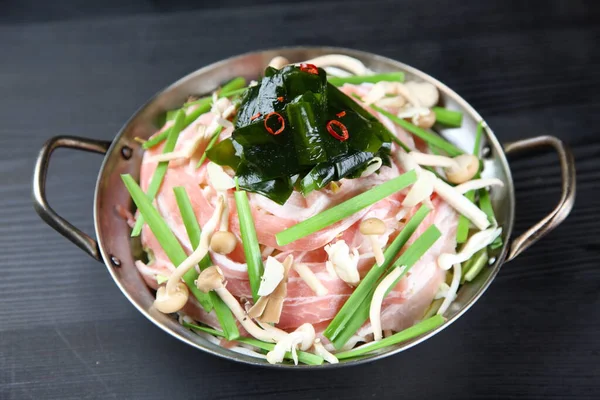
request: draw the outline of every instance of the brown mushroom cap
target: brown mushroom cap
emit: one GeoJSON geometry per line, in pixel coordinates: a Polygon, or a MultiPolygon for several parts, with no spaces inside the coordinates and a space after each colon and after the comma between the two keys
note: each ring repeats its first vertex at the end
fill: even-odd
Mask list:
{"type": "Polygon", "coordinates": [[[419,115],[417,121],[417,126],[422,127],[420,128],[428,129],[432,127],[434,125],[436,121],[436,117],[435,113],[431,110],[429,110],[429,113],[425,115],[419,115]]]}
{"type": "Polygon", "coordinates": [[[202,271],[199,275],[195,282],[198,289],[205,293],[224,287],[224,278],[219,268],[215,266],[211,266],[202,271]]]}
{"type": "Polygon", "coordinates": [[[360,233],[364,235],[379,235],[384,234],[386,230],[386,226],[384,222],[377,218],[369,218],[362,221],[359,227],[360,233]]]}
{"type": "Polygon", "coordinates": [[[176,312],[183,308],[187,302],[189,297],[189,291],[186,285],[182,282],[178,282],[176,286],[176,290],[169,292],[165,286],[162,286],[158,288],[154,305],[157,310],[166,314],[176,312]]]}
{"type": "Polygon", "coordinates": [[[228,231],[218,231],[213,234],[210,243],[210,247],[214,252],[225,255],[231,253],[235,248],[237,244],[237,240],[234,234],[228,231]]]}
{"type": "Polygon", "coordinates": [[[462,154],[453,158],[457,165],[452,167],[446,168],[446,176],[449,182],[457,184],[463,183],[472,179],[477,173],[479,169],[479,159],[475,156],[471,154],[462,154]]]}

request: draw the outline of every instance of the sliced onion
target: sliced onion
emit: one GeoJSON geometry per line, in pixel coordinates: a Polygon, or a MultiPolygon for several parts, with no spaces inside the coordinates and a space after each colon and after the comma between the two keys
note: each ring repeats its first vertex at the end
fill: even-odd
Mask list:
{"type": "Polygon", "coordinates": [[[477,179],[466,182],[456,186],[454,188],[458,193],[463,194],[470,191],[484,188],[492,186],[498,186],[503,187],[504,183],[500,179],[496,178],[485,178],[483,179],[477,179]]]}
{"type": "Polygon", "coordinates": [[[492,227],[492,228],[475,233],[466,243],[462,250],[458,253],[454,254],[448,253],[443,253],[438,257],[437,262],[439,267],[445,270],[450,269],[455,264],[459,264],[468,260],[477,252],[487,247],[502,233],[502,227],[492,227]]]}
{"type": "Polygon", "coordinates": [[[406,196],[402,203],[403,207],[411,208],[422,202],[428,200],[433,192],[435,180],[437,179],[434,174],[429,171],[423,170],[419,175],[418,179],[413,185],[406,196]]]}

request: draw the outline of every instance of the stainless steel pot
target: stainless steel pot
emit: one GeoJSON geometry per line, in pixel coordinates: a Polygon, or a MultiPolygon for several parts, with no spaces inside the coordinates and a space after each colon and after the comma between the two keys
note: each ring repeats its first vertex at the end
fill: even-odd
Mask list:
{"type": "MultiPolygon", "coordinates": [[[[120,174],[128,173],[138,178],[143,151],[133,137],[147,138],[157,130],[160,117],[167,110],[179,107],[190,94],[200,94],[210,92],[223,82],[237,75],[256,80],[272,57],[281,55],[296,62],[331,53],[345,54],[359,59],[373,70],[382,72],[404,71],[408,80],[426,81],[436,85],[439,90],[442,104],[452,109],[460,110],[464,115],[463,126],[458,129],[443,130],[441,134],[465,149],[472,149],[477,123],[483,119],[464,99],[442,83],[421,71],[399,62],[366,52],[336,48],[299,47],[253,52],[218,62],[189,74],[157,94],[138,110],[124,126],[112,142],[65,136],[54,137],[47,142],[39,154],[33,180],[33,200],[36,211],[47,223],[98,261],[103,261],[118,287],[136,308],[157,326],[187,344],[220,357],[255,365],[270,365],[264,361],[234,352],[209,342],[184,328],[173,317],[156,312],[152,307],[154,296],[137,271],[133,261],[141,256],[139,242],[129,238],[130,229],[126,223],[115,211],[116,206],[132,207],[132,201],[120,178],[120,174]],[[58,215],[49,205],[45,195],[45,183],[50,158],[54,150],[63,147],[105,154],[97,180],[94,204],[95,240],[58,215]]],[[[359,364],[396,354],[425,340],[448,326],[472,306],[492,282],[503,263],[513,259],[563,221],[572,209],[575,196],[575,168],[571,151],[558,139],[547,135],[501,145],[491,130],[485,123],[485,145],[490,149],[485,159],[484,177],[498,177],[506,183],[505,187],[493,191],[491,196],[499,223],[503,228],[504,247],[494,254],[495,262],[472,282],[462,287],[455,302],[447,314],[448,322],[432,332],[390,349],[386,352],[359,360],[345,362],[337,365],[359,364]],[[562,172],[562,195],[558,206],[548,215],[520,236],[512,237],[515,201],[511,172],[506,156],[518,152],[530,152],[542,147],[550,147],[557,151],[562,172]]],[[[278,368],[324,368],[328,366],[303,366],[277,365],[278,368]]]]}

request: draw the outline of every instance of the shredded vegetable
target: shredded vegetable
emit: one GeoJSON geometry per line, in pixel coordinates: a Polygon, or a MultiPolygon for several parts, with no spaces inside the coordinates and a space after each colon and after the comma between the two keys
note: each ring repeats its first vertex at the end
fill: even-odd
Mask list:
{"type": "Polygon", "coordinates": [[[276,234],[276,240],[279,245],[286,245],[320,230],[353,214],[389,196],[390,195],[403,189],[416,181],[416,174],[413,170],[386,182],[354,197],[325,211],[276,234]]]}

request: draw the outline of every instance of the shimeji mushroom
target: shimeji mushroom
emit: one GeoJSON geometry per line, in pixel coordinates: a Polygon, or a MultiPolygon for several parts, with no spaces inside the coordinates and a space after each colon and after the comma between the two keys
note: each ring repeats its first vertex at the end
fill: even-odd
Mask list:
{"type": "Polygon", "coordinates": [[[403,273],[406,267],[402,266],[400,267],[395,267],[380,283],[376,288],[371,301],[369,317],[374,337],[374,341],[382,340],[381,313],[381,306],[386,293],[391,286],[403,273]]]}
{"type": "Polygon", "coordinates": [[[446,176],[449,182],[459,184],[469,181],[476,175],[479,169],[479,159],[475,156],[471,154],[462,154],[453,158],[442,156],[434,155],[413,151],[410,154],[416,162],[416,164],[444,168],[446,176]]]}
{"type": "Polygon", "coordinates": [[[235,297],[226,289],[223,275],[219,268],[215,266],[211,266],[201,272],[196,281],[196,286],[202,291],[207,293],[212,290],[220,297],[243,327],[250,335],[260,340],[268,342],[275,343],[287,337],[287,333],[275,328],[267,330],[263,329],[254,323],[244,310],[235,297]]]}
{"type": "Polygon", "coordinates": [[[471,258],[475,253],[490,245],[502,232],[502,227],[492,227],[492,228],[480,231],[471,236],[460,252],[455,254],[447,253],[443,253],[438,257],[437,262],[439,267],[445,270],[450,269],[455,264],[459,264],[471,258]]]}
{"type": "Polygon", "coordinates": [[[461,184],[454,187],[455,190],[461,194],[463,194],[473,190],[476,190],[493,186],[503,187],[504,183],[500,179],[496,178],[484,178],[482,179],[477,179],[466,182],[461,184]]]}
{"type": "Polygon", "coordinates": [[[308,323],[304,323],[293,332],[290,333],[285,337],[278,341],[273,350],[267,353],[267,361],[272,364],[275,364],[283,361],[286,352],[291,352],[295,364],[297,365],[298,361],[296,349],[299,349],[305,351],[312,347],[315,340],[316,334],[313,326],[308,323]]]}
{"type": "Polygon", "coordinates": [[[386,227],[385,223],[381,220],[377,218],[369,218],[364,220],[360,224],[359,229],[360,233],[366,236],[369,240],[371,244],[376,261],[378,265],[383,265],[385,258],[382,248],[378,241],[378,237],[386,232],[386,227]]]}
{"type": "Polygon", "coordinates": [[[222,167],[210,161],[207,166],[207,172],[211,184],[224,199],[224,210],[221,216],[219,230],[214,233],[211,239],[210,244],[211,250],[217,253],[225,255],[231,253],[235,248],[237,244],[237,240],[234,234],[229,231],[229,207],[227,199],[227,191],[235,186],[234,180],[224,171],[222,167]]]}
{"type": "Polygon", "coordinates": [[[268,257],[263,280],[259,288],[259,293],[266,293],[266,295],[262,295],[248,312],[249,316],[263,323],[278,323],[280,318],[284,300],[287,295],[287,283],[289,271],[293,263],[293,256],[289,255],[282,264],[272,257],[268,257]],[[270,289],[278,278],[280,278],[274,289],[270,289]],[[266,274],[275,276],[264,276],[266,274]],[[282,271],[278,268],[281,266],[282,271]],[[280,277],[280,272],[283,275],[280,277]]]}
{"type": "Polygon", "coordinates": [[[200,243],[194,252],[178,266],[171,274],[164,288],[161,287],[157,292],[157,296],[154,305],[158,311],[165,313],[171,313],[177,311],[182,308],[186,304],[182,301],[185,296],[186,302],[189,295],[187,288],[182,289],[182,282],[183,275],[201,261],[207,254],[211,237],[221,216],[223,209],[223,199],[219,197],[218,202],[213,214],[205,225],[200,236],[200,243]]]}
{"type": "Polygon", "coordinates": [[[331,353],[324,347],[319,338],[316,338],[313,345],[315,354],[319,355],[320,356],[326,361],[331,364],[335,364],[339,363],[339,360],[331,353]]]}
{"type": "Polygon", "coordinates": [[[456,263],[454,265],[452,282],[447,291],[443,302],[437,312],[438,315],[443,315],[449,307],[452,302],[456,296],[460,283],[462,272],[461,263],[456,263]]]}
{"type": "Polygon", "coordinates": [[[280,56],[276,56],[269,62],[268,66],[276,69],[280,69],[289,64],[289,60],[287,58],[280,56]]]}
{"type": "Polygon", "coordinates": [[[154,307],[161,312],[167,314],[176,312],[182,309],[188,301],[189,295],[189,290],[185,283],[179,281],[171,292],[167,292],[166,286],[159,287],[156,294],[156,298],[154,302],[154,307]]]}
{"type": "Polygon", "coordinates": [[[360,276],[358,270],[359,255],[357,249],[353,249],[351,254],[349,247],[344,240],[338,240],[337,242],[325,246],[324,249],[328,255],[328,261],[326,261],[326,267],[329,271],[333,270],[338,277],[345,282],[351,285],[357,285],[360,280],[360,276]]]}
{"type": "Polygon", "coordinates": [[[300,263],[294,263],[294,269],[303,280],[317,296],[325,296],[328,292],[327,288],[325,287],[310,268],[306,264],[300,263]]]}
{"type": "Polygon", "coordinates": [[[374,73],[369,69],[359,60],[349,56],[337,54],[331,54],[327,55],[321,56],[305,61],[304,63],[311,64],[321,68],[330,67],[337,67],[350,72],[355,75],[371,75],[374,73]]]}
{"type": "MultiPolygon", "coordinates": [[[[445,201],[457,211],[471,221],[480,230],[486,229],[490,224],[487,215],[464,196],[458,192],[451,186],[439,178],[435,177],[433,184],[434,191],[445,201]]],[[[396,155],[399,162],[405,171],[415,170],[419,178],[424,172],[415,159],[416,152],[407,153],[401,150],[396,155]]],[[[422,157],[424,153],[418,153],[417,157],[422,157]]]]}

